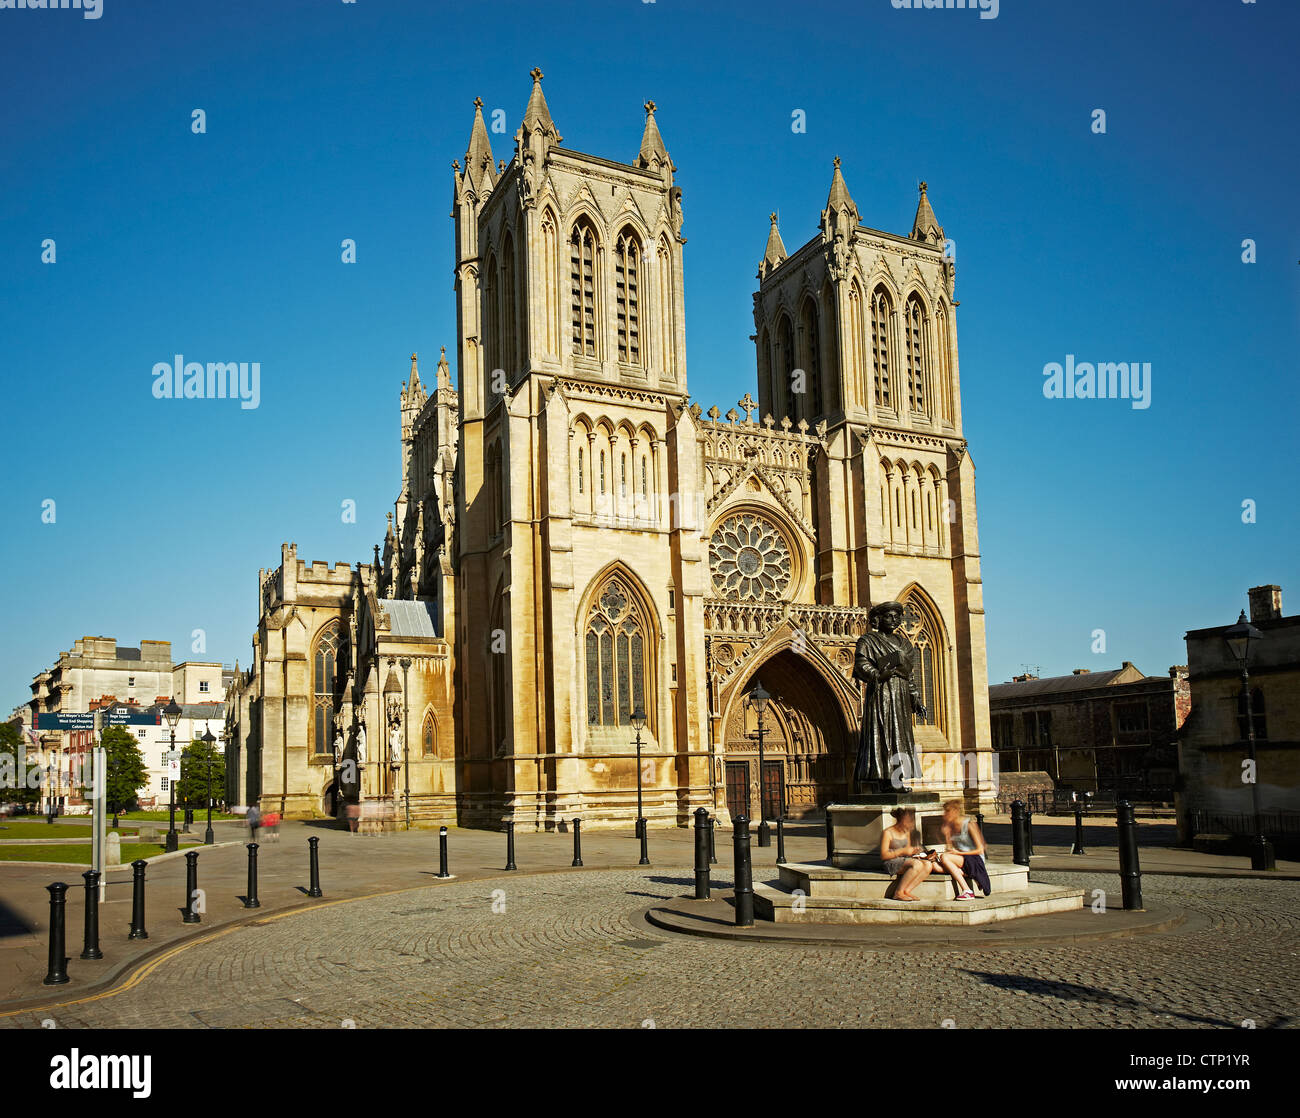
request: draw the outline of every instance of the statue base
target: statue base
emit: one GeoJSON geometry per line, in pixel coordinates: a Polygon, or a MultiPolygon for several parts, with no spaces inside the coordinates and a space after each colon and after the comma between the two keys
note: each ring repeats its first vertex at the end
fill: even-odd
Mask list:
{"type": "Polygon", "coordinates": [[[880,847],[883,830],[893,825],[893,811],[909,807],[916,812],[916,827],[913,832],[913,843],[931,847],[944,846],[944,839],[940,830],[943,814],[938,794],[931,792],[893,793],[869,793],[845,798],[826,807],[828,835],[828,859],[834,867],[883,871],[880,847]]]}

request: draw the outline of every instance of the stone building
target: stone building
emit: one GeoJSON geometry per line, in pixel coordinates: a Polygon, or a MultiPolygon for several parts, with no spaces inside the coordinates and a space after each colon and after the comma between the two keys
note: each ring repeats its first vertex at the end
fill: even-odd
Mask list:
{"type": "MultiPolygon", "coordinates": [[[[1177,805],[1180,841],[1190,843],[1200,834],[1239,836],[1253,834],[1253,797],[1244,764],[1248,757],[1247,713],[1240,666],[1224,640],[1228,624],[1186,632],[1192,710],[1179,741],[1179,766],[1182,779],[1177,805]]],[[[1250,622],[1261,635],[1250,647],[1248,664],[1251,714],[1255,732],[1259,804],[1267,835],[1279,844],[1279,853],[1292,857],[1300,846],[1300,615],[1283,616],[1280,587],[1266,584],[1248,590],[1250,622]]]]}
{"type": "Polygon", "coordinates": [[[1120,668],[1101,671],[1077,669],[1069,676],[1040,678],[1029,675],[989,687],[991,732],[1000,774],[1046,773],[1053,785],[1076,791],[1119,795],[1146,802],[1173,802],[1177,768],[1177,736],[1190,708],[1187,667],[1171,667],[1167,676],[1146,676],[1127,660],[1120,668]]]}
{"type": "Polygon", "coordinates": [[[427,388],[414,359],[400,395],[402,480],[382,547],[356,566],[303,561],[285,544],[279,568],[259,573],[260,616],[252,663],[233,684],[228,705],[245,797],[296,815],[330,814],[344,800],[360,800],[368,813],[466,824],[553,827],[577,815],[595,826],[633,817],[639,775],[651,823],[682,824],[696,807],[757,813],[756,717],[743,701],[758,680],[773,697],[763,725],[770,796],[799,815],[849,790],[861,706],[851,658],[872,602],[904,601],[929,717],[917,730],[925,771],[917,786],[988,799],[991,778],[982,597],[972,461],[962,432],[952,264],[924,185],[910,235],[864,227],[836,158],[828,198],[812,238],[789,255],[773,217],[753,299],[758,381],[727,414],[689,400],[685,343],[683,201],[651,101],[638,152],[626,163],[563,147],[537,72],[509,162],[495,160],[478,101],[467,151],[453,169],[458,382],[453,389],[445,350],[427,388]],[[639,769],[632,715],[644,711],[639,769]]]}

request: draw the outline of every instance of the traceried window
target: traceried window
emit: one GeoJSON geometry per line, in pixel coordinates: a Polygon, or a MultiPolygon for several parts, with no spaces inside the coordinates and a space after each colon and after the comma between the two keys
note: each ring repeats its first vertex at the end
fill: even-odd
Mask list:
{"type": "Polygon", "coordinates": [[[607,581],[596,597],[588,614],[585,635],[585,661],[587,696],[587,720],[589,725],[612,726],[629,725],[631,713],[637,709],[648,711],[645,692],[647,643],[649,628],[629,588],[622,578],[614,576],[607,581]]]}
{"type": "MultiPolygon", "coordinates": [[[[1254,688],[1251,693],[1250,702],[1250,713],[1256,739],[1267,740],[1268,736],[1267,730],[1264,693],[1262,689],[1254,688]]],[[[1240,740],[1248,740],[1248,727],[1246,698],[1244,692],[1239,692],[1237,698],[1237,723],[1240,740]]]]}
{"type": "Polygon", "coordinates": [[[793,423],[797,419],[793,372],[794,350],[793,333],[789,316],[783,316],[778,329],[778,359],[777,368],[778,384],[774,385],[774,397],[778,392],[783,403],[783,417],[789,417],[793,423]]]}
{"type": "Polygon", "coordinates": [[[334,716],[341,698],[342,665],[344,648],[339,621],[335,619],[326,624],[317,637],[312,657],[313,705],[312,729],[313,733],[313,752],[317,755],[327,754],[332,750],[331,734],[334,716]]]}
{"type": "Polygon", "coordinates": [[[800,330],[803,349],[802,358],[802,367],[805,373],[805,389],[808,394],[808,414],[809,418],[821,415],[823,410],[820,341],[817,310],[814,301],[810,298],[804,301],[801,317],[800,330]]]}
{"type": "Polygon", "coordinates": [[[952,422],[954,415],[952,393],[951,336],[947,310],[941,305],[936,318],[938,355],[937,353],[939,408],[940,418],[946,422],[952,422]]]}
{"type": "Polygon", "coordinates": [[[427,756],[432,756],[436,755],[437,744],[435,723],[433,714],[430,710],[426,715],[423,723],[421,735],[422,755],[427,756]]]}
{"type": "Polygon", "coordinates": [[[908,407],[912,412],[923,413],[927,411],[928,399],[925,388],[924,332],[926,327],[919,298],[913,296],[907,301],[904,326],[906,347],[908,407]]]}
{"type": "Polygon", "coordinates": [[[891,305],[887,294],[883,287],[878,287],[873,293],[871,301],[871,345],[873,369],[874,399],[877,406],[891,407],[888,334],[891,305]]]}
{"type": "Polygon", "coordinates": [[[946,713],[944,709],[944,648],[938,636],[937,622],[913,595],[904,598],[904,613],[902,630],[916,650],[913,678],[922,702],[927,708],[927,718],[916,717],[916,723],[935,726],[943,730],[946,723],[946,713]]]}
{"type": "Polygon", "coordinates": [[[640,246],[635,237],[628,230],[620,236],[616,246],[615,263],[618,347],[618,360],[624,364],[641,365],[640,316],[640,246]]]}
{"type": "Polygon", "coordinates": [[[584,450],[580,446],[577,451],[577,483],[579,495],[584,493],[584,450]]]}
{"type": "Polygon", "coordinates": [[[572,353],[590,357],[597,357],[596,307],[596,241],[594,231],[583,221],[574,226],[570,239],[572,353]]]}

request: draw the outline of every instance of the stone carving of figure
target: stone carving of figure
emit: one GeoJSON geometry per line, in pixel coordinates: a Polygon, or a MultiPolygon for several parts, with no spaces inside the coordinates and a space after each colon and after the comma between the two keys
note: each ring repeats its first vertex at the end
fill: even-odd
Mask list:
{"type": "Polygon", "coordinates": [[[390,751],[390,762],[393,767],[400,767],[402,760],[402,754],[401,733],[400,728],[396,723],[391,728],[389,741],[390,751]]]}
{"type": "Polygon", "coordinates": [[[356,744],[356,758],[359,765],[363,765],[367,762],[366,751],[367,740],[366,737],[366,727],[364,719],[359,719],[358,726],[356,744]]]}
{"type": "Polygon", "coordinates": [[[915,653],[912,645],[899,630],[905,608],[898,602],[885,602],[872,607],[868,618],[873,629],[858,640],[853,677],[866,683],[859,745],[854,781],[873,792],[910,792],[906,780],[920,772],[912,726],[913,711],[923,718],[929,717],[913,682],[915,653]]]}

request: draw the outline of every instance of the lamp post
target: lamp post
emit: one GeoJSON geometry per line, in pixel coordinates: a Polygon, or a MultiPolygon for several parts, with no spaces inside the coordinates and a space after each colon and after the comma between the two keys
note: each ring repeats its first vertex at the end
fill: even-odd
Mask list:
{"type": "Polygon", "coordinates": [[[630,715],[630,721],[636,732],[635,742],[636,750],[637,794],[637,809],[636,834],[642,844],[639,864],[649,864],[647,846],[646,823],[643,813],[642,774],[641,760],[642,738],[641,733],[646,724],[646,715],[639,704],[630,715]]]}
{"type": "Polygon", "coordinates": [[[169,829],[166,837],[165,852],[174,852],[178,850],[179,842],[175,826],[175,778],[171,777],[170,769],[171,755],[175,753],[175,732],[182,713],[182,709],[173,696],[162,712],[170,729],[169,774],[169,829]]]}
{"type": "Polygon", "coordinates": [[[404,657],[399,661],[403,674],[403,757],[404,779],[405,823],[408,832],[411,824],[410,803],[409,768],[409,670],[412,661],[409,657],[404,657]]]}
{"type": "Polygon", "coordinates": [[[1246,620],[1245,611],[1241,610],[1237,623],[1225,631],[1224,638],[1230,652],[1241,667],[1241,684],[1246,725],[1246,738],[1252,778],[1251,785],[1254,832],[1251,844],[1251,867],[1256,870],[1275,870],[1274,851],[1263,832],[1260,808],[1258,770],[1256,755],[1256,737],[1253,722],[1252,700],[1249,687],[1248,664],[1251,643],[1263,638],[1263,634],[1246,620]]]}
{"type": "Polygon", "coordinates": [[[205,732],[201,739],[207,748],[207,822],[204,841],[206,845],[214,845],[214,835],[212,827],[212,778],[213,754],[215,747],[216,739],[205,722],[205,732]]]}
{"type": "Polygon", "coordinates": [[[761,682],[756,681],[755,686],[746,697],[745,704],[755,710],[757,718],[758,761],[759,765],[758,780],[759,795],[760,821],[758,832],[758,846],[767,847],[771,845],[770,828],[767,819],[765,787],[764,756],[764,744],[765,728],[763,715],[767,704],[772,696],[762,687],[761,682]]]}

